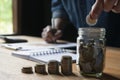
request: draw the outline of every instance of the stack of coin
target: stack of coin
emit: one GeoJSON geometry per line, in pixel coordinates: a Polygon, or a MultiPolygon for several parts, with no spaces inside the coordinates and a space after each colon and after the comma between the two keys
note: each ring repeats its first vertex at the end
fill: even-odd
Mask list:
{"type": "Polygon", "coordinates": [[[41,74],[46,74],[46,68],[45,64],[36,64],[35,68],[35,72],[41,74]]]}
{"type": "Polygon", "coordinates": [[[33,73],[32,68],[33,67],[23,67],[22,70],[23,73],[32,74],[33,73]]]}
{"type": "Polygon", "coordinates": [[[54,60],[50,60],[52,61],[49,61],[48,66],[48,73],[53,74],[59,74],[59,65],[58,61],[54,60]]]}
{"type": "Polygon", "coordinates": [[[71,75],[72,73],[72,57],[70,56],[62,56],[61,65],[61,73],[65,75],[71,75]]]}

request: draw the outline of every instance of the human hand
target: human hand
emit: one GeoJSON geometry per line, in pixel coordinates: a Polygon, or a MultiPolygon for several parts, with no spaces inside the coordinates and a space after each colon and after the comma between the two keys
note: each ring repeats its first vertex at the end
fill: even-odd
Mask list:
{"type": "Polygon", "coordinates": [[[91,26],[95,25],[97,22],[97,20],[102,11],[107,11],[105,12],[113,11],[115,13],[120,13],[120,0],[96,0],[96,1],[92,7],[92,8],[89,14],[87,15],[86,20],[87,24],[91,26]]]}
{"type": "Polygon", "coordinates": [[[57,39],[58,40],[62,35],[62,31],[51,27],[52,26],[47,25],[49,26],[47,26],[43,29],[42,36],[42,37],[46,42],[51,43],[55,43],[57,39]]]}
{"type": "Polygon", "coordinates": [[[112,11],[115,13],[120,13],[120,0],[96,0],[95,4],[93,5],[91,10],[90,13],[92,19],[97,19],[103,10],[107,12],[112,11]]]}
{"type": "Polygon", "coordinates": [[[120,13],[120,0],[105,0],[104,3],[104,10],[108,12],[111,11],[113,11],[115,13],[120,13]]]}

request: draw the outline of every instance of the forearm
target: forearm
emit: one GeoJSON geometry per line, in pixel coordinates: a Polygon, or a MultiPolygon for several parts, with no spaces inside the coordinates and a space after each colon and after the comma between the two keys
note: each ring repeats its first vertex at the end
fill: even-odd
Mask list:
{"type": "Polygon", "coordinates": [[[51,6],[53,7],[51,8],[52,14],[52,21],[51,19],[52,23],[52,28],[59,29],[57,30],[62,30],[65,26],[67,23],[68,16],[65,10],[61,1],[62,0],[51,0],[52,2],[51,6]]]}
{"type": "Polygon", "coordinates": [[[52,18],[51,23],[52,21],[52,28],[54,28],[60,30],[64,29],[65,25],[68,23],[67,19],[63,18],[52,18]]]}

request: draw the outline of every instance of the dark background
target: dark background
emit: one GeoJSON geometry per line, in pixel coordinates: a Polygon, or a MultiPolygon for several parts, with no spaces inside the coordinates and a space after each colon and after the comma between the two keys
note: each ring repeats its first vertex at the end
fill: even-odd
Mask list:
{"type": "Polygon", "coordinates": [[[110,46],[120,47],[120,13],[118,14],[112,13],[114,12],[109,12],[108,21],[108,26],[106,28],[107,33],[106,31],[106,33],[107,45],[110,46]]]}
{"type": "Polygon", "coordinates": [[[19,15],[20,15],[19,18],[20,16],[19,20],[20,18],[19,22],[19,26],[21,30],[20,33],[22,34],[34,36],[41,36],[42,29],[47,25],[51,23],[51,16],[50,5],[51,7],[50,3],[51,4],[50,0],[21,0],[20,3],[21,4],[19,10],[20,8],[19,15]]]}
{"type": "MultiPolygon", "coordinates": [[[[41,37],[41,33],[43,28],[47,25],[50,25],[51,23],[51,12],[50,7],[51,7],[50,3],[51,4],[50,0],[21,0],[21,3],[19,3],[20,7],[19,14],[19,22],[20,34],[28,35],[32,36],[36,36],[41,37]]],[[[110,46],[120,47],[120,14],[115,14],[111,12],[110,11],[108,18],[108,26],[106,28],[107,32],[105,33],[107,33],[106,37],[107,41],[107,45],[110,46]]],[[[69,34],[64,34],[63,40],[64,39],[65,39],[69,40],[70,38],[70,37],[75,35],[73,34],[77,34],[77,31],[72,28],[71,29],[67,29],[66,28],[65,33],[69,32],[67,33],[69,34]]],[[[72,40],[69,41],[72,41],[76,39],[74,39],[72,40]]]]}

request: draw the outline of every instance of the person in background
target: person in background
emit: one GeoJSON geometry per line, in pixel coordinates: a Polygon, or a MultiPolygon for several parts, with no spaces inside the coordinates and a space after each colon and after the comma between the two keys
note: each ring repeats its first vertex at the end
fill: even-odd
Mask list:
{"type": "Polygon", "coordinates": [[[69,32],[72,34],[67,34],[66,38],[69,40],[74,41],[76,41],[77,33],[78,28],[83,27],[104,27],[104,29],[107,25],[107,22],[108,12],[112,11],[113,12],[117,14],[119,14],[120,12],[120,0],[51,0],[51,5],[52,17],[51,21],[52,25],[51,26],[49,25],[44,28],[42,33],[42,37],[46,42],[50,43],[54,42],[59,39],[63,36],[66,35],[67,32],[66,27],[67,27],[69,31],[69,29],[73,30],[73,26],[75,27],[74,29],[74,33],[73,31],[69,32]],[[91,26],[86,23],[86,16],[89,15],[91,19],[96,20],[98,20],[96,24],[91,26]],[[71,23],[73,25],[72,28],[70,27],[71,23]]]}

